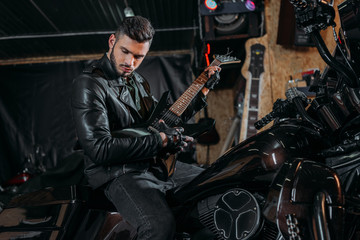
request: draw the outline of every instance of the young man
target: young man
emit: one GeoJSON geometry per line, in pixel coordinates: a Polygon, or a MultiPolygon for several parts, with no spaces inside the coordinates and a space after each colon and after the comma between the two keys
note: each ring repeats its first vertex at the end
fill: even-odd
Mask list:
{"type": "MultiPolygon", "coordinates": [[[[118,130],[130,127],[143,122],[149,117],[156,102],[151,94],[149,85],[145,79],[135,72],[148,52],[154,35],[154,30],[149,21],[143,17],[137,16],[124,19],[115,33],[110,36],[108,41],[109,51],[91,67],[86,68],[82,74],[74,80],[72,98],[72,108],[79,142],[85,153],[85,174],[90,185],[94,188],[103,187],[107,197],[115,206],[122,216],[136,228],[138,233],[138,239],[157,239],[161,240],[173,239],[175,228],[174,218],[165,200],[165,191],[176,186],[187,182],[200,173],[202,169],[183,163],[177,163],[175,173],[168,179],[159,179],[154,172],[154,159],[161,151],[176,152],[189,141],[194,140],[190,137],[181,136],[182,129],[169,127],[160,120],[160,131],[154,131],[147,135],[138,137],[116,137],[113,133],[118,130]]],[[[184,118],[185,121],[205,105],[204,96],[209,91],[205,87],[192,104],[184,118]]],[[[220,70],[220,67],[211,67],[207,69],[209,76],[220,70]]]]}

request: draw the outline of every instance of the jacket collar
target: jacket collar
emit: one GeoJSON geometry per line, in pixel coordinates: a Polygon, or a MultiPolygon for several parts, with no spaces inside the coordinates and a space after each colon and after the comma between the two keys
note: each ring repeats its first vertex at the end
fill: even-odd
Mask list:
{"type": "Polygon", "coordinates": [[[102,71],[104,75],[107,80],[116,79],[118,78],[116,71],[111,64],[109,59],[108,58],[106,52],[100,60],[99,59],[98,66],[102,71]]]}
{"type": "Polygon", "coordinates": [[[98,69],[100,70],[102,77],[106,79],[108,81],[109,85],[109,86],[116,87],[124,86],[125,84],[123,78],[118,76],[115,69],[114,69],[109,60],[106,53],[105,53],[101,59],[99,59],[93,68],[98,69]]]}

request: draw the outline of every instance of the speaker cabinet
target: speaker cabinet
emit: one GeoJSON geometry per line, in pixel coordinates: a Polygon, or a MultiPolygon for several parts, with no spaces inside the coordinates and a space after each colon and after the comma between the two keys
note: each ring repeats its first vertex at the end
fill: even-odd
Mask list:
{"type": "Polygon", "coordinates": [[[238,0],[234,1],[222,0],[216,1],[220,3],[216,10],[210,10],[205,7],[204,1],[200,0],[199,5],[200,23],[202,32],[200,38],[201,36],[202,41],[225,40],[243,38],[255,37],[259,36],[259,24],[261,21],[261,13],[263,10],[263,5],[262,1],[258,2],[254,2],[249,0],[245,1],[238,0]],[[245,4],[250,4],[251,8],[245,4]]]}

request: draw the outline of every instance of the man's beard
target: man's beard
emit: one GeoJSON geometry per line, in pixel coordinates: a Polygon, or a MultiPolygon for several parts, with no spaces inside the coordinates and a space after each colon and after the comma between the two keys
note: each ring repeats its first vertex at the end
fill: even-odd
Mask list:
{"type": "Polygon", "coordinates": [[[110,54],[110,62],[113,69],[115,70],[118,77],[125,77],[131,75],[131,73],[127,73],[123,72],[121,73],[118,69],[118,68],[115,57],[113,53],[113,48],[110,54]]]}

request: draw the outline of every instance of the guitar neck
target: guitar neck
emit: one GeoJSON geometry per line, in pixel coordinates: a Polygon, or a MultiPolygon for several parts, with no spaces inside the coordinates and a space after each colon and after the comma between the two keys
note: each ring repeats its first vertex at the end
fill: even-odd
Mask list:
{"type": "MultiPolygon", "coordinates": [[[[183,112],[187,109],[191,102],[203,87],[208,80],[207,73],[206,75],[205,71],[200,74],[200,75],[191,85],[174,103],[169,109],[171,112],[178,116],[181,116],[183,112]]],[[[211,64],[210,66],[219,66],[221,62],[215,59],[211,64]]]]}

